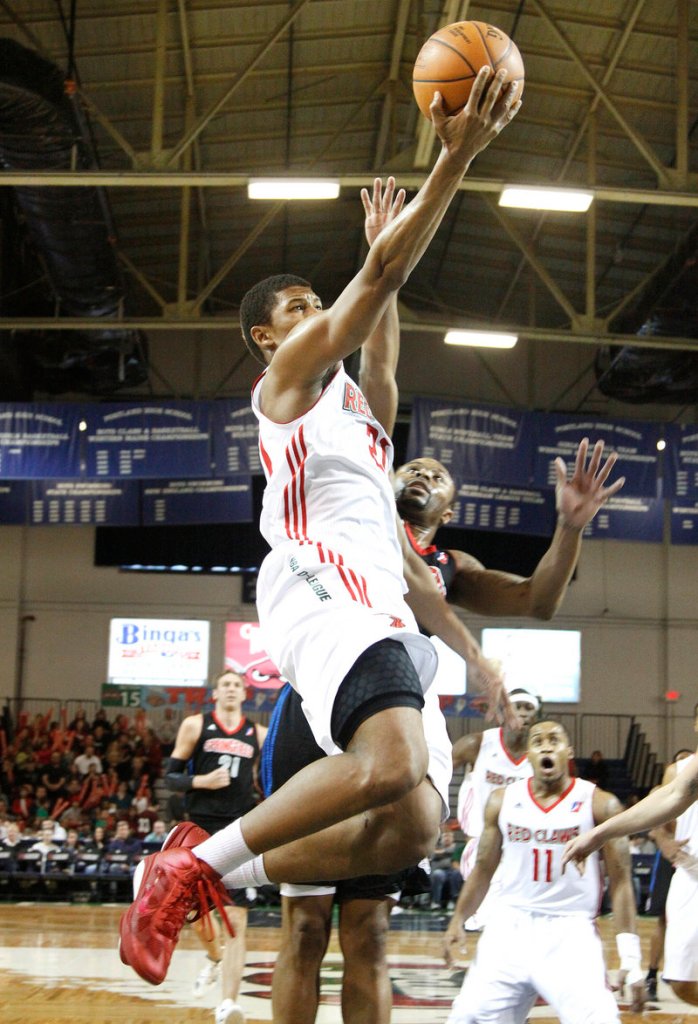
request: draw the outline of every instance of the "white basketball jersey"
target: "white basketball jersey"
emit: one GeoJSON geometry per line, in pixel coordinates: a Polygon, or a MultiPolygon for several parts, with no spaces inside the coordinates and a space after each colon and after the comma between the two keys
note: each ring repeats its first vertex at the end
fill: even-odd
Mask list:
{"type": "Polygon", "coordinates": [[[395,503],[389,475],[393,459],[392,441],[374,417],[361,391],[340,366],[314,405],[300,417],[288,423],[276,423],[260,412],[259,397],[264,374],[254,383],[251,406],[260,423],[260,454],[267,482],[259,528],[272,548],[284,543],[312,544],[320,549],[321,561],[335,561],[350,547],[360,547],[362,560],[375,570],[385,570],[402,581],[402,553],[397,535],[395,503]]]}
{"type": "MultiPolygon", "coordinates": [[[[694,801],[676,820],[675,839],[680,840],[688,840],[684,850],[692,856],[698,858],[698,802],[694,801]]],[[[695,765],[695,758],[686,758],[677,763],[677,774],[682,771],[690,764],[695,765]]]]}
{"type": "Polygon", "coordinates": [[[491,792],[495,789],[510,785],[516,781],[529,778],[532,774],[532,769],[525,753],[517,759],[512,756],[504,744],[502,727],[483,731],[480,749],[471,773],[463,780],[463,786],[469,785],[473,795],[466,801],[465,794],[462,802],[467,808],[467,835],[473,837],[481,835],[484,823],[484,811],[491,792]]]}
{"type": "Polygon", "coordinates": [[[575,865],[568,865],[564,875],[561,870],[562,853],[567,842],[595,825],[591,801],[596,785],[585,780],[573,779],[567,789],[554,804],[544,808],[537,802],[532,791],[532,780],[523,780],[512,784],[505,791],[498,821],[503,843],[499,875],[501,883],[500,901],[511,906],[548,915],[568,915],[597,917],[602,893],[599,859],[595,852],[588,858],[585,871],[581,876],[575,865]]]}

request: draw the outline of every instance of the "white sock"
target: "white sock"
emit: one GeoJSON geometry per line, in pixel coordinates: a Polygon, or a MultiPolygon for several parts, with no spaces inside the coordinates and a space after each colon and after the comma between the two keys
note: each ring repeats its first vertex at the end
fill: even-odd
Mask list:
{"type": "Polygon", "coordinates": [[[257,888],[266,885],[272,884],[265,871],[263,861],[263,855],[257,855],[254,859],[243,864],[239,867],[225,874],[221,881],[226,889],[257,888]]]}
{"type": "Polygon", "coordinates": [[[251,860],[256,856],[245,843],[240,824],[240,818],[225,828],[211,836],[193,849],[193,853],[199,858],[208,864],[221,875],[234,870],[246,862],[251,860]]]}

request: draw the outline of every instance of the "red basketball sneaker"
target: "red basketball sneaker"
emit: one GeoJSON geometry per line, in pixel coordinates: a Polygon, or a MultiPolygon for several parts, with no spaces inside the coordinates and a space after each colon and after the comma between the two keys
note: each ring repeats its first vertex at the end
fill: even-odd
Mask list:
{"type": "Polygon", "coordinates": [[[122,916],[120,924],[120,953],[122,962],[132,967],[144,980],[156,985],[164,980],[181,930],[191,913],[200,913],[212,905],[222,908],[228,899],[217,872],[194,855],[188,847],[171,845],[169,849],[145,858],[136,900],[122,916]]]}

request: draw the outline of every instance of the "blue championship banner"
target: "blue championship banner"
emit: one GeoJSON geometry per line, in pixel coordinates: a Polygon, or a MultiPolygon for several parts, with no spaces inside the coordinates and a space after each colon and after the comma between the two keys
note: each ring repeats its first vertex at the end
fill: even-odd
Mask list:
{"type": "Polygon", "coordinates": [[[693,499],[698,499],[698,427],[694,424],[672,424],[666,426],[664,435],[667,445],[664,454],[665,493],[667,497],[687,499],[689,506],[693,499]]]}
{"type": "Polygon", "coordinates": [[[619,494],[611,498],[599,511],[584,531],[583,536],[588,538],[638,541],[645,542],[663,542],[664,503],[662,498],[642,498],[625,495],[625,487],[619,494]]]}
{"type": "Polygon", "coordinates": [[[671,504],[671,514],[670,518],[671,528],[671,545],[698,545],[698,500],[674,500],[671,504]]]}
{"type": "Polygon", "coordinates": [[[532,413],[508,409],[454,403],[416,397],[414,401],[407,450],[407,460],[422,457],[433,457],[448,468],[456,483],[463,481],[488,482],[526,486],[530,485],[533,466],[532,413]]]}
{"type": "Polygon", "coordinates": [[[22,525],[26,523],[27,515],[27,484],[22,481],[2,481],[0,485],[0,524],[7,525],[22,525]]]}
{"type": "Polygon", "coordinates": [[[211,403],[211,426],[213,449],[213,472],[218,475],[227,476],[239,473],[262,474],[258,442],[258,422],[247,399],[233,399],[211,403]]]}
{"type": "Polygon", "coordinates": [[[615,451],[619,457],[613,472],[615,480],[621,475],[627,478],[622,493],[652,498],[657,495],[659,453],[656,449],[661,430],[658,424],[645,422],[600,420],[594,417],[547,414],[535,416],[536,433],[533,482],[536,487],[555,487],[554,459],[559,456],[566,462],[569,470],[573,467],[576,451],[581,440],[588,436],[591,449],[597,440],[605,441],[605,454],[615,451]]]}
{"type": "Polygon", "coordinates": [[[94,478],[149,478],[202,477],[210,476],[210,454],[209,403],[172,402],[160,405],[136,405],[132,403],[115,403],[86,407],[87,476],[94,478]]]}
{"type": "Polygon", "coordinates": [[[140,525],[140,498],[138,485],[132,482],[90,481],[85,480],[71,481],[54,480],[32,482],[30,486],[30,501],[29,522],[34,525],[140,525]]]}
{"type": "Polygon", "coordinates": [[[545,536],[551,536],[554,531],[556,519],[554,492],[548,491],[491,485],[463,484],[458,487],[454,508],[454,515],[449,525],[477,530],[545,536]]]}
{"type": "Polygon", "coordinates": [[[83,412],[79,405],[30,403],[0,404],[0,478],[9,479],[74,478],[81,476],[80,458],[79,425],[83,412]]]}
{"type": "Polygon", "coordinates": [[[246,475],[227,479],[195,480],[181,480],[143,484],[143,525],[164,525],[210,523],[234,523],[251,522],[253,518],[251,477],[246,475]]]}

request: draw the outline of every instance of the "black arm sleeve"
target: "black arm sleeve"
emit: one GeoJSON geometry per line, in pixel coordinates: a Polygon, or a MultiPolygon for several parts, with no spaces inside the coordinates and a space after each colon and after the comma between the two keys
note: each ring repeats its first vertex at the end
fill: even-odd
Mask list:
{"type": "Polygon", "coordinates": [[[187,762],[179,758],[169,757],[167,763],[164,781],[169,789],[176,792],[185,792],[190,791],[193,787],[193,777],[184,771],[187,762]]]}

